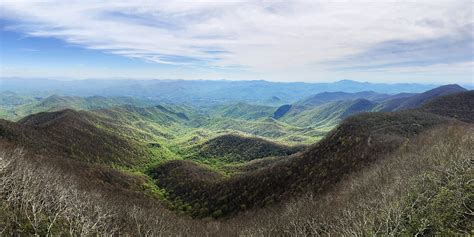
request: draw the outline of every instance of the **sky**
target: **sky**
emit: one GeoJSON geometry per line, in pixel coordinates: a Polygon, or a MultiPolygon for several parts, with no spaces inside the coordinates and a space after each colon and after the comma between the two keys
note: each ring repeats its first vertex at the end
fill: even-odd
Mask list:
{"type": "Polygon", "coordinates": [[[474,23],[473,2],[469,0],[367,1],[356,0],[268,1],[95,1],[44,1],[2,0],[0,7],[0,77],[75,79],[97,78],[158,79],[208,79],[324,82],[345,79],[374,82],[458,83],[474,85],[474,23]]]}

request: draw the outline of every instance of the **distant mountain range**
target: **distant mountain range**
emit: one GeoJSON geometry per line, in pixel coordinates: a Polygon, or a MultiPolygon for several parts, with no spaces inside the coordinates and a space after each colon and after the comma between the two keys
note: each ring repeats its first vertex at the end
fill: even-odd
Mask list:
{"type": "Polygon", "coordinates": [[[133,121],[142,123],[142,127],[146,126],[153,127],[154,133],[169,137],[178,130],[202,128],[214,131],[235,131],[250,135],[255,135],[288,142],[312,142],[336,126],[345,118],[360,113],[382,111],[388,112],[419,107],[437,97],[467,90],[457,85],[446,85],[420,93],[400,93],[391,95],[372,91],[351,92],[324,92],[309,96],[291,104],[263,105],[256,102],[224,102],[216,104],[211,103],[205,106],[189,104],[162,103],[141,97],[114,97],[92,96],[88,97],[51,95],[44,98],[11,92],[0,93],[0,117],[12,120],[17,120],[28,115],[40,112],[55,111],[65,109],[84,110],[129,123],[133,121]],[[170,128],[176,129],[170,132],[170,128]]]}
{"type": "Polygon", "coordinates": [[[389,112],[417,108],[429,101],[435,98],[446,95],[468,91],[458,85],[446,85],[435,88],[422,93],[403,93],[392,95],[384,94],[368,91],[354,93],[338,92],[328,92],[320,93],[292,104],[283,105],[274,111],[273,118],[298,126],[313,126],[321,128],[325,127],[331,129],[344,119],[352,115],[364,112],[389,112]]]}
{"type": "Polygon", "coordinates": [[[127,96],[169,103],[188,103],[200,105],[204,105],[235,101],[273,105],[287,103],[293,103],[299,100],[321,92],[350,92],[371,91],[379,93],[394,94],[403,92],[408,93],[419,93],[437,87],[437,85],[430,85],[410,83],[389,84],[360,82],[348,80],[344,80],[331,83],[282,83],[263,81],[233,81],[219,80],[215,81],[203,80],[87,80],[61,81],[42,79],[28,79],[0,78],[0,91],[10,91],[24,93],[34,93],[39,96],[46,96],[52,94],[68,96],[95,96],[118,97],[127,96]]]}

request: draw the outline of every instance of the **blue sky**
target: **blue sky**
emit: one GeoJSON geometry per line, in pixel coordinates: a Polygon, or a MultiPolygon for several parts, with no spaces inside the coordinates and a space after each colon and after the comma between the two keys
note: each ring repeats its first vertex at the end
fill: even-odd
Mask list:
{"type": "Polygon", "coordinates": [[[0,6],[1,47],[0,52],[0,77],[29,77],[71,79],[98,78],[177,79],[209,79],[291,81],[302,81],[315,82],[348,79],[377,82],[459,83],[474,84],[474,36],[474,19],[471,1],[458,0],[446,1],[302,1],[192,1],[39,1],[5,0],[0,6]]]}

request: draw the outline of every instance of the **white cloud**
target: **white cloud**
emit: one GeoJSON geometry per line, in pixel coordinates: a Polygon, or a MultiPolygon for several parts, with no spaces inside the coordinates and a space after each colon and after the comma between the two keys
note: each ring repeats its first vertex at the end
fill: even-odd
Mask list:
{"type": "Polygon", "coordinates": [[[444,38],[457,38],[464,37],[463,33],[474,26],[471,0],[439,1],[435,0],[417,1],[327,1],[133,1],[24,1],[3,0],[0,10],[3,16],[14,20],[19,23],[9,26],[10,30],[21,31],[33,36],[58,38],[70,43],[93,49],[133,58],[139,58],[158,63],[185,64],[207,67],[222,67],[239,66],[260,73],[289,70],[294,71],[300,68],[310,72],[313,67],[316,71],[325,70],[328,62],[350,57],[367,51],[379,44],[392,41],[408,42],[444,38]]]}

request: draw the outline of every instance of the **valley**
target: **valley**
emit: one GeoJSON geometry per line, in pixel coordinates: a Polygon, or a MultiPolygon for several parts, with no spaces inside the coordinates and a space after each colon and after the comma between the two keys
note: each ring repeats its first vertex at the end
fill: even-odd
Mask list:
{"type": "MultiPolygon", "coordinates": [[[[85,198],[99,207],[103,207],[102,198],[89,200],[88,194],[100,195],[115,201],[107,209],[120,214],[121,221],[104,218],[103,229],[95,229],[92,233],[108,232],[113,228],[119,228],[119,233],[126,233],[126,229],[146,228],[156,234],[172,234],[199,231],[200,235],[231,235],[233,228],[242,229],[256,233],[251,224],[261,216],[286,213],[290,205],[323,205],[318,198],[340,192],[342,187],[363,177],[386,165],[393,166],[391,157],[403,154],[428,159],[414,149],[419,143],[428,150],[435,146],[430,134],[450,130],[447,139],[465,139],[460,143],[452,146],[472,146],[472,126],[474,106],[474,93],[456,85],[446,85],[420,93],[387,94],[370,91],[356,92],[323,92],[286,104],[274,101],[254,104],[241,101],[208,104],[178,103],[166,103],[139,97],[88,97],[49,95],[43,98],[15,92],[0,93],[2,117],[0,121],[0,144],[5,156],[22,156],[8,162],[21,162],[19,170],[34,166],[37,171],[54,167],[54,175],[67,176],[74,182],[74,189],[84,193],[85,198]],[[160,224],[143,219],[159,214],[167,220],[160,224]],[[143,226],[132,224],[142,218],[143,226]],[[222,225],[222,229],[212,229],[211,225],[222,225]]],[[[460,220],[458,228],[468,229],[473,226],[461,216],[449,216],[460,220]]],[[[10,230],[19,227],[0,218],[0,224],[10,230]]],[[[272,234],[273,223],[265,222],[263,233],[272,234]]],[[[463,162],[472,150],[464,150],[456,162],[463,162]]],[[[377,226],[375,222],[360,231],[367,234],[377,226]]],[[[0,207],[14,216],[17,210],[6,205],[0,207]]],[[[472,176],[470,167],[461,174],[465,179],[472,176]]],[[[58,231],[65,226],[74,226],[54,222],[58,231]]],[[[347,227],[340,226],[331,231],[348,231],[347,227]]],[[[298,219],[306,231],[321,231],[311,229],[298,219]]],[[[401,192],[401,199],[410,198],[408,193],[401,192]]],[[[377,186],[383,189],[395,184],[390,183],[377,186]]],[[[82,218],[92,218],[94,214],[84,213],[82,218]]],[[[77,199],[75,205],[82,205],[84,199],[77,199]]],[[[65,183],[54,180],[60,189],[65,183]]],[[[289,228],[288,224],[279,224],[280,228],[289,228]]],[[[55,178],[44,173],[46,180],[55,178]]],[[[338,194],[342,198],[353,193],[338,194]]],[[[308,217],[316,220],[312,213],[307,213],[308,217]]],[[[396,168],[393,175],[403,170],[396,168]]],[[[339,208],[350,208],[341,203],[339,208]]],[[[290,229],[291,233],[304,230],[290,229]]],[[[408,221],[406,225],[419,225],[408,221]]],[[[410,173],[409,177],[415,177],[416,173],[410,173]]],[[[55,232],[51,229],[38,230],[55,232]]]]}

